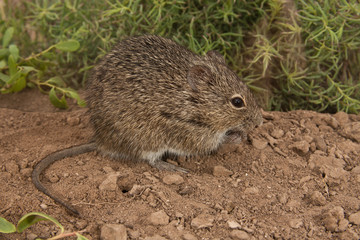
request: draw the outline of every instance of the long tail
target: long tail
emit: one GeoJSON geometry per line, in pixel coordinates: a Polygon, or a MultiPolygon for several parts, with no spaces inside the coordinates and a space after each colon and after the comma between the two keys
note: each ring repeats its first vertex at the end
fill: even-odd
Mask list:
{"type": "Polygon", "coordinates": [[[32,175],[32,181],[36,188],[40,191],[47,195],[51,198],[56,202],[60,204],[69,210],[76,215],[80,215],[78,211],[70,204],[64,201],[60,198],[51,193],[41,182],[39,177],[42,172],[48,167],[56,161],[60,160],[66,157],[70,157],[81,154],[89,152],[96,150],[96,144],[93,142],[89,142],[91,143],[83,144],[78,146],[74,146],[69,148],[60,150],[56,152],[52,153],[41,160],[34,168],[32,175]]]}

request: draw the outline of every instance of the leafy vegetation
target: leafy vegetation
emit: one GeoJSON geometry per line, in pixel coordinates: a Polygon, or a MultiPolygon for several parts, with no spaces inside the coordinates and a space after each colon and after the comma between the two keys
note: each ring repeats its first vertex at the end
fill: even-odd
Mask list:
{"type": "Polygon", "coordinates": [[[182,0],[158,0],[154,1],[134,0],[108,0],[104,1],[88,0],[55,0],[13,1],[8,0],[0,8],[2,15],[0,31],[3,42],[0,52],[0,72],[4,75],[10,76],[9,57],[18,55],[18,61],[14,72],[20,72],[18,80],[7,82],[1,76],[0,88],[3,93],[19,91],[25,86],[36,86],[50,94],[50,98],[55,106],[66,107],[66,97],[75,98],[80,104],[84,104],[69,86],[76,89],[84,86],[88,75],[95,62],[109,50],[118,41],[132,35],[155,34],[171,38],[195,52],[202,53],[215,48],[225,56],[229,64],[258,96],[262,99],[263,105],[269,109],[278,110],[308,109],[325,112],[347,111],[354,114],[360,110],[360,90],[359,75],[360,47],[359,20],[360,8],[357,0],[326,0],[322,1],[286,0],[225,1],[205,0],[192,1],[182,0]],[[59,44],[66,43],[75,44],[79,42],[79,48],[59,49],[59,44]],[[13,38],[8,40],[9,31],[13,31],[13,38]]]}
{"type": "Polygon", "coordinates": [[[47,54],[52,52],[51,50],[56,49],[62,51],[69,52],[77,50],[79,46],[78,42],[74,40],[62,41],[49,47],[45,50],[37,54],[33,54],[25,58],[20,57],[18,47],[13,44],[9,44],[13,35],[14,29],[13,27],[9,27],[5,32],[2,39],[2,49],[0,49],[0,68],[4,71],[0,73],[0,93],[13,93],[21,91],[27,86],[37,86],[40,91],[48,93],[51,103],[55,106],[61,108],[67,108],[67,103],[65,97],[68,97],[76,99],[79,105],[84,106],[85,102],[81,100],[77,92],[70,88],[65,88],[65,82],[59,77],[52,77],[43,81],[43,77],[46,70],[46,65],[54,64],[56,63],[51,63],[51,55],[47,54]],[[48,91],[44,89],[45,87],[49,89],[48,91]],[[60,93],[61,98],[57,97],[60,93]]]}
{"type": "MultiPolygon", "coordinates": [[[[50,216],[42,213],[37,212],[33,212],[25,215],[19,220],[17,226],[14,225],[5,219],[1,217],[0,218],[0,233],[11,234],[9,233],[14,233],[16,232],[21,233],[28,228],[37,223],[41,221],[49,221],[53,223],[60,228],[60,232],[61,233],[56,236],[47,239],[50,240],[61,239],[66,238],[72,236],[76,236],[78,240],[87,240],[87,238],[83,236],[78,232],[65,233],[64,228],[57,220],[50,216]]],[[[39,239],[41,238],[36,238],[39,239]]]]}

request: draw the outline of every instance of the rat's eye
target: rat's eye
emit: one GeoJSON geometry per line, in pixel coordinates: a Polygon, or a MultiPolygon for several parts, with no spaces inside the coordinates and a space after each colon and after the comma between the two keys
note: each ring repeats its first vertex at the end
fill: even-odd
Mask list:
{"type": "Polygon", "coordinates": [[[236,108],[240,108],[245,107],[245,101],[243,100],[244,99],[238,96],[236,96],[231,99],[231,104],[236,108]]]}

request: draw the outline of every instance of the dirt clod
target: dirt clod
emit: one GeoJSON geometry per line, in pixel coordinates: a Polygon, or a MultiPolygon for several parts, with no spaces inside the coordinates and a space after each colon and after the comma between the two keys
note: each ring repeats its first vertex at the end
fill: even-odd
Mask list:
{"type": "Polygon", "coordinates": [[[167,225],[169,222],[169,216],[162,210],[160,210],[160,211],[152,213],[148,218],[149,223],[156,226],[159,225],[167,225]]]}
{"type": "Polygon", "coordinates": [[[302,153],[303,154],[304,154],[308,153],[310,146],[310,144],[305,140],[301,140],[303,141],[299,141],[295,142],[288,147],[295,150],[296,150],[302,153]]]}
{"type": "Polygon", "coordinates": [[[127,239],[127,235],[126,228],[124,225],[120,224],[106,224],[101,227],[101,235],[100,239],[103,240],[125,240],[127,239]]]}
{"type": "Polygon", "coordinates": [[[99,185],[99,189],[102,191],[115,191],[117,187],[117,180],[118,178],[121,174],[118,172],[114,172],[116,173],[110,173],[107,175],[105,180],[99,185]]]}
{"type": "Polygon", "coordinates": [[[216,176],[229,176],[233,174],[234,173],[223,166],[218,166],[220,165],[216,166],[213,169],[213,175],[216,176]]]}
{"type": "Polygon", "coordinates": [[[254,138],[250,141],[252,141],[252,144],[255,148],[260,150],[265,149],[268,144],[268,142],[267,141],[255,138],[254,138]]]}
{"type": "Polygon", "coordinates": [[[244,231],[240,230],[234,230],[230,233],[230,237],[235,240],[245,240],[250,239],[250,238],[249,234],[244,231]]]}
{"type": "Polygon", "coordinates": [[[351,214],[349,217],[349,222],[353,224],[360,225],[360,212],[358,212],[351,214]]]}
{"type": "Polygon", "coordinates": [[[315,191],[311,193],[309,197],[309,202],[314,205],[317,206],[322,206],[326,205],[326,200],[324,196],[318,191],[315,191]]]}
{"type": "Polygon", "coordinates": [[[185,233],[182,237],[183,240],[196,240],[199,239],[195,236],[189,233],[185,233]]]}
{"type": "Polygon", "coordinates": [[[172,185],[172,184],[177,185],[182,184],[184,182],[184,178],[181,176],[177,174],[168,174],[163,177],[163,181],[165,184],[172,185]]]}
{"type": "Polygon", "coordinates": [[[191,221],[191,227],[193,227],[195,229],[208,228],[213,226],[214,219],[213,216],[207,214],[203,214],[198,216],[191,221]]]}
{"type": "Polygon", "coordinates": [[[229,228],[234,229],[240,229],[241,227],[239,223],[235,221],[228,221],[227,223],[229,227],[229,228]]]}

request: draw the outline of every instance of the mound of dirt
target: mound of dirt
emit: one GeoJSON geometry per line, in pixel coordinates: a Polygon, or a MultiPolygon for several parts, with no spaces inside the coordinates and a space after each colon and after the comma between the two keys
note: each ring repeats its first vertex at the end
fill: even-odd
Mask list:
{"type": "MultiPolygon", "coordinates": [[[[31,181],[32,168],[40,159],[57,150],[87,142],[92,135],[85,109],[72,106],[71,110],[63,111],[52,108],[47,98],[36,91],[28,90],[19,94],[0,97],[0,183],[0,215],[15,224],[24,214],[35,211],[46,213],[56,218],[69,231],[85,230],[84,235],[90,239],[113,239],[112,235],[130,239],[344,239],[360,239],[360,116],[340,113],[333,115],[305,111],[281,112],[264,112],[264,124],[253,132],[246,141],[239,145],[225,145],[218,152],[212,156],[176,159],[181,166],[190,170],[190,175],[156,170],[145,163],[131,164],[112,160],[94,153],[90,153],[58,161],[45,171],[42,180],[50,189],[75,206],[81,213],[81,217],[72,216],[61,206],[35,188],[31,181]]],[[[40,222],[21,234],[0,234],[0,239],[33,239],[37,237],[52,237],[59,231],[53,224],[40,222]]]]}

